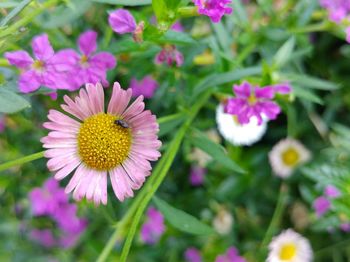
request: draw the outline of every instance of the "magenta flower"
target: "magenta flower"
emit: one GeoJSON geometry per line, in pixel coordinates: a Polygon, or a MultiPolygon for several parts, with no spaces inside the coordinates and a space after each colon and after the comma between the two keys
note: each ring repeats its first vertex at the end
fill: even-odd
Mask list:
{"type": "Polygon", "coordinates": [[[323,196],[319,196],[321,197],[316,198],[313,204],[313,208],[314,208],[318,217],[320,217],[324,214],[330,209],[331,205],[330,201],[325,197],[323,196]]]}
{"type": "Polygon", "coordinates": [[[159,241],[160,237],[161,237],[165,230],[164,219],[163,215],[156,209],[152,207],[150,207],[147,212],[147,218],[146,222],[142,225],[141,232],[141,237],[142,241],[148,244],[154,244],[159,241]]]}
{"type": "Polygon", "coordinates": [[[176,21],[170,28],[172,30],[178,32],[183,32],[184,30],[184,29],[180,21],[176,21]]]}
{"type": "Polygon", "coordinates": [[[245,81],[240,85],[234,85],[233,90],[236,96],[236,97],[228,99],[225,109],[225,113],[237,115],[238,121],[242,124],[249,124],[251,117],[256,117],[258,121],[258,125],[261,125],[263,122],[263,116],[264,116],[273,121],[281,111],[280,107],[276,102],[272,101],[276,93],[286,94],[291,92],[291,88],[288,84],[284,84],[276,85],[266,86],[262,88],[255,86],[253,86],[249,83],[245,81]]]}
{"type": "Polygon", "coordinates": [[[350,232],[350,223],[343,223],[340,225],[340,229],[345,232],[347,233],[350,232]]]}
{"type": "Polygon", "coordinates": [[[326,187],[324,191],[325,196],[329,197],[330,198],[336,198],[340,196],[341,194],[337,188],[331,185],[330,185],[326,186],[326,187]]]}
{"type": "Polygon", "coordinates": [[[202,185],[204,181],[204,177],[206,173],[206,169],[199,166],[193,166],[191,167],[190,176],[190,184],[194,186],[200,186],[202,185]]]}
{"type": "Polygon", "coordinates": [[[97,48],[97,32],[89,30],[80,35],[77,43],[81,54],[72,49],[65,49],[58,52],[54,58],[57,70],[64,72],[67,72],[67,76],[71,84],[70,90],[75,90],[86,83],[91,83],[95,84],[101,82],[105,87],[109,84],[106,78],[107,71],[114,68],[116,65],[116,60],[114,56],[107,52],[103,52],[95,53],[97,48]]]}
{"type": "Polygon", "coordinates": [[[133,78],[131,79],[129,88],[133,89],[132,90],[132,96],[135,97],[142,95],[146,98],[152,98],[156,89],[158,88],[158,84],[157,81],[152,78],[152,76],[148,75],[141,80],[139,81],[135,78],[133,78]]]}
{"type": "Polygon", "coordinates": [[[350,45],[350,27],[348,27],[345,29],[346,36],[346,40],[350,45]]]}
{"type": "Polygon", "coordinates": [[[5,119],[4,115],[0,115],[0,133],[4,132],[5,128],[5,119]]]}
{"type": "Polygon", "coordinates": [[[63,74],[62,74],[55,69],[54,56],[54,51],[50,43],[46,34],[33,37],[32,44],[32,48],[35,60],[25,51],[21,50],[12,52],[6,52],[4,56],[11,65],[18,67],[21,71],[18,83],[19,85],[19,90],[23,93],[28,93],[33,92],[40,88],[40,86],[45,86],[51,89],[65,89],[68,87],[63,74]]]}
{"type": "Polygon", "coordinates": [[[53,247],[53,246],[57,245],[57,242],[54,236],[52,231],[50,229],[38,230],[40,229],[35,229],[31,231],[29,237],[33,240],[37,242],[43,246],[47,248],[53,247]]]}
{"type": "Polygon", "coordinates": [[[332,21],[338,24],[342,22],[343,18],[344,20],[350,12],[350,1],[348,0],[320,0],[320,5],[324,8],[328,10],[329,18],[332,21]]]}
{"type": "Polygon", "coordinates": [[[29,197],[31,202],[33,216],[49,215],[52,215],[58,210],[60,205],[69,201],[63,189],[59,187],[59,183],[53,178],[49,178],[44,184],[43,188],[35,188],[29,193],[29,197]]]}
{"type": "Polygon", "coordinates": [[[212,22],[217,23],[218,23],[225,14],[231,14],[232,12],[232,8],[228,6],[227,5],[231,4],[231,0],[192,0],[194,3],[198,8],[198,12],[199,14],[208,16],[211,20],[212,22]]]}
{"type": "Polygon", "coordinates": [[[135,31],[137,25],[135,20],[132,14],[128,11],[124,9],[117,9],[109,14],[108,20],[110,27],[111,25],[112,30],[119,34],[132,33],[135,31]]]}
{"type": "Polygon", "coordinates": [[[216,257],[215,262],[244,262],[246,261],[243,257],[239,256],[237,249],[235,247],[231,247],[227,250],[226,254],[220,255],[216,257]]]}
{"type": "Polygon", "coordinates": [[[185,258],[187,262],[202,262],[202,258],[200,254],[199,250],[193,247],[189,248],[185,251],[185,258]]]}
{"type": "Polygon", "coordinates": [[[161,51],[156,55],[155,60],[154,59],[155,64],[161,64],[166,63],[169,65],[167,66],[171,66],[175,63],[177,67],[179,67],[183,64],[184,60],[184,58],[181,52],[178,51],[174,45],[165,45],[161,51]]]}

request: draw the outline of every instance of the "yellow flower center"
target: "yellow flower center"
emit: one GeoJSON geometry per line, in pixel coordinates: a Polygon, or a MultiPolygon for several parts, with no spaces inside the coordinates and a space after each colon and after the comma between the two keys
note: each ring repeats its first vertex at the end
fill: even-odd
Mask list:
{"type": "Polygon", "coordinates": [[[237,115],[232,115],[232,118],[235,124],[240,125],[241,125],[238,119],[237,115]]]}
{"type": "Polygon", "coordinates": [[[248,99],[248,103],[251,105],[254,105],[257,101],[257,99],[255,95],[253,94],[251,94],[248,99]]]}
{"type": "Polygon", "coordinates": [[[294,258],[296,254],[296,248],[295,244],[286,244],[281,248],[280,252],[279,257],[281,260],[289,260],[294,258]]]}
{"type": "Polygon", "coordinates": [[[292,148],[289,148],[282,153],[282,159],[284,164],[292,167],[297,165],[299,161],[300,158],[299,153],[298,151],[291,147],[292,148]]]}
{"type": "Polygon", "coordinates": [[[86,65],[84,66],[88,65],[88,57],[86,55],[82,55],[80,59],[80,64],[82,65],[86,65]]]}
{"type": "Polygon", "coordinates": [[[84,120],[84,121],[81,125],[78,135],[78,144],[79,154],[85,164],[92,169],[101,170],[109,170],[121,164],[127,157],[129,153],[131,145],[131,129],[126,125],[123,126],[115,121],[121,119],[116,116],[104,113],[99,113],[101,114],[94,115],[84,120]]]}
{"type": "Polygon", "coordinates": [[[32,68],[37,71],[42,71],[44,68],[44,62],[43,62],[39,60],[35,60],[32,65],[32,68]]]}

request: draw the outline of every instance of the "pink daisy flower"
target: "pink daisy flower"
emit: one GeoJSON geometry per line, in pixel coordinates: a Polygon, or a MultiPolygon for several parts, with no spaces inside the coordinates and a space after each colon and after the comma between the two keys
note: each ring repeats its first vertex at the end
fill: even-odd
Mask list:
{"type": "Polygon", "coordinates": [[[132,89],[122,90],[118,82],[114,84],[112,95],[106,113],[104,109],[104,92],[101,84],[86,84],[86,89],[81,89],[78,96],[73,100],[67,96],[63,97],[66,103],[61,106],[63,110],[75,117],[73,118],[55,110],[50,110],[48,117],[50,121],[44,123],[44,127],[51,130],[48,135],[41,140],[47,150],[44,155],[50,159],[47,164],[49,170],[55,172],[55,178],[61,180],[75,170],[74,174],[64,192],[69,193],[73,191],[73,199],[80,200],[85,197],[97,205],[101,203],[107,204],[107,173],[109,175],[115,195],[120,201],[133,196],[133,190],[140,188],[144,182],[146,177],[150,175],[152,167],[149,161],[156,161],[161,155],[158,150],[161,145],[157,135],[159,128],[156,118],[149,110],[144,110],[143,96],[139,96],[132,104],[128,106],[132,93],[132,89]]]}

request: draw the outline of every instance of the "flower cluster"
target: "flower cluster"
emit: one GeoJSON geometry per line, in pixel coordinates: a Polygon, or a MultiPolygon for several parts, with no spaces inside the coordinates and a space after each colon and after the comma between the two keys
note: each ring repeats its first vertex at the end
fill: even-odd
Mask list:
{"type": "Polygon", "coordinates": [[[48,217],[54,221],[57,225],[59,230],[59,234],[57,238],[51,229],[33,229],[30,233],[31,238],[46,247],[61,246],[59,247],[68,248],[74,246],[80,236],[84,231],[87,225],[87,221],[78,217],[77,214],[77,205],[69,203],[68,196],[64,193],[64,189],[60,187],[57,181],[50,177],[44,184],[42,188],[35,188],[29,193],[29,197],[31,204],[33,217],[48,217]]]}
{"type": "Polygon", "coordinates": [[[340,196],[340,191],[339,193],[338,189],[331,185],[329,185],[325,188],[324,193],[325,194],[315,199],[313,206],[315,210],[318,217],[320,217],[324,215],[331,207],[331,201],[329,200],[336,198],[340,196]]]}
{"type": "Polygon", "coordinates": [[[151,245],[157,243],[164,232],[165,231],[164,218],[162,214],[156,209],[154,207],[150,207],[147,212],[147,218],[146,222],[142,225],[141,232],[141,238],[143,242],[151,245]]]}
{"type": "Polygon", "coordinates": [[[106,72],[116,66],[116,59],[110,53],[106,52],[95,53],[97,46],[97,33],[93,31],[88,31],[80,35],[78,41],[78,45],[81,55],[72,49],[64,49],[55,54],[53,49],[46,34],[40,35],[33,38],[32,45],[34,59],[24,50],[5,53],[5,56],[10,64],[16,66],[21,70],[21,74],[19,78],[19,90],[24,93],[34,92],[42,86],[47,87],[55,91],[58,89],[64,89],[72,91],[77,89],[82,85],[88,82],[95,83],[101,82],[105,85],[109,85],[106,79],[106,72]]]}
{"type": "Polygon", "coordinates": [[[240,124],[248,124],[254,116],[257,120],[260,126],[263,122],[263,117],[265,116],[270,120],[274,120],[281,111],[279,105],[275,102],[273,100],[277,92],[278,93],[283,94],[287,94],[291,92],[291,88],[289,84],[281,84],[266,86],[261,88],[256,86],[251,85],[250,83],[245,81],[240,85],[233,85],[233,92],[235,93],[236,97],[228,99],[225,108],[225,112],[229,114],[236,115],[240,124]]]}
{"type": "Polygon", "coordinates": [[[153,97],[154,93],[158,87],[159,86],[157,82],[152,76],[148,75],[139,81],[136,78],[132,78],[130,82],[129,88],[133,89],[132,90],[132,96],[135,97],[142,95],[146,98],[150,98],[153,97]]]}
{"type": "Polygon", "coordinates": [[[223,15],[232,13],[232,8],[227,5],[231,4],[231,0],[193,0],[194,4],[198,7],[198,12],[199,14],[208,16],[211,20],[212,22],[217,23],[220,21],[223,15]]]}
{"type": "MultiPolygon", "coordinates": [[[[350,21],[348,17],[349,17],[350,13],[350,1],[348,0],[319,0],[320,4],[323,8],[327,9],[328,13],[329,19],[330,20],[338,24],[344,23],[345,24],[349,24],[350,21]]],[[[347,43],[350,43],[350,27],[347,27],[345,30],[347,43]]]]}
{"type": "Polygon", "coordinates": [[[160,52],[156,55],[155,60],[154,59],[155,64],[161,64],[165,63],[169,66],[171,66],[174,64],[178,67],[180,67],[184,62],[184,58],[181,52],[180,52],[176,49],[175,45],[165,45],[160,52]]]}

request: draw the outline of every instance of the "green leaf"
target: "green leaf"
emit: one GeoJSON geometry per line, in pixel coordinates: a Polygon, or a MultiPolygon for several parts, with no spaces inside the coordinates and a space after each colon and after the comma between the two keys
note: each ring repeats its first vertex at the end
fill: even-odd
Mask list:
{"type": "Polygon", "coordinates": [[[192,44],[193,45],[199,43],[187,34],[182,32],[177,32],[172,30],[168,30],[163,36],[162,35],[159,39],[155,40],[159,43],[169,43],[181,45],[188,45],[192,44]]]}
{"type": "Polygon", "coordinates": [[[0,23],[0,27],[3,26],[5,26],[8,22],[22,11],[31,1],[32,0],[24,0],[16,6],[6,17],[2,19],[0,23]]]}
{"type": "Polygon", "coordinates": [[[150,5],[152,2],[152,0],[91,0],[94,2],[110,4],[117,5],[129,6],[133,6],[150,5]]]}
{"type": "Polygon", "coordinates": [[[255,67],[250,67],[242,69],[237,69],[233,71],[225,73],[215,73],[210,75],[205,78],[198,84],[194,87],[193,98],[196,98],[199,94],[208,89],[217,85],[225,84],[226,83],[230,83],[244,78],[248,76],[261,74],[261,69],[260,65],[255,67]]]}
{"type": "Polygon", "coordinates": [[[191,143],[192,141],[193,145],[199,148],[208,154],[216,161],[220,163],[227,168],[233,171],[240,173],[245,173],[245,171],[227,155],[224,148],[220,145],[212,141],[206,136],[202,133],[198,131],[196,131],[194,137],[191,138],[191,143]]]}
{"type": "Polygon", "coordinates": [[[291,58],[293,50],[295,46],[295,41],[294,37],[292,37],[288,40],[287,40],[277,52],[274,58],[274,63],[277,67],[281,67],[291,58]]]}
{"type": "Polygon", "coordinates": [[[300,74],[286,74],[285,77],[287,79],[292,83],[296,83],[298,85],[314,89],[325,90],[334,90],[339,89],[339,85],[336,84],[332,82],[317,78],[306,75],[300,74]]]}
{"type": "Polygon", "coordinates": [[[21,96],[4,88],[0,88],[0,112],[3,113],[9,114],[17,112],[30,107],[30,105],[28,101],[21,96]]]}
{"type": "Polygon", "coordinates": [[[323,102],[321,98],[317,96],[314,92],[308,89],[300,87],[301,86],[293,85],[293,92],[296,96],[310,101],[315,103],[323,105],[323,102]]]}
{"type": "Polygon", "coordinates": [[[158,209],[159,209],[169,223],[176,228],[184,232],[196,235],[210,235],[216,232],[209,226],[203,223],[199,220],[191,215],[183,211],[173,207],[163,200],[162,200],[155,196],[153,196],[153,200],[158,209]]]}
{"type": "Polygon", "coordinates": [[[152,7],[156,17],[158,21],[158,23],[163,22],[161,21],[166,20],[167,16],[168,9],[165,0],[152,0],[152,7]]]}
{"type": "Polygon", "coordinates": [[[179,125],[184,121],[185,117],[183,114],[179,113],[179,114],[170,115],[165,117],[159,118],[158,121],[160,129],[159,133],[158,134],[160,137],[174,130],[179,125]]]}

